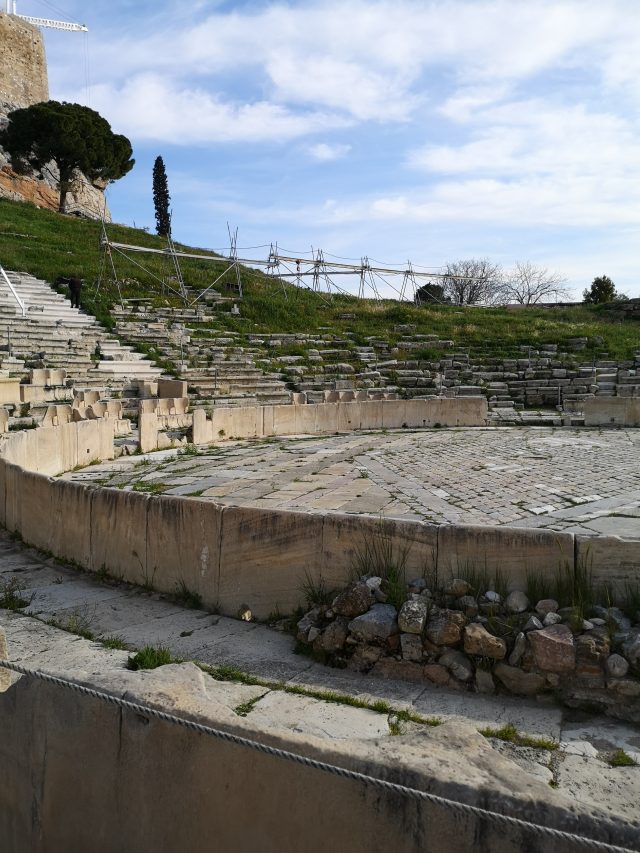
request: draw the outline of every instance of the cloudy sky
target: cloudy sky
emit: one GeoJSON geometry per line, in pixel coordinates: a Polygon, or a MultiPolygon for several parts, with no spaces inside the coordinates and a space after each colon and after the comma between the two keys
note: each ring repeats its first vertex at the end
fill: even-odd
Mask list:
{"type": "Polygon", "coordinates": [[[304,2],[190,0],[19,0],[19,13],[82,21],[91,28],[88,37],[46,30],[51,98],[89,104],[132,140],[137,167],[108,191],[115,220],[154,227],[150,172],[156,155],[163,155],[167,170],[177,239],[213,248],[227,246],[227,223],[238,228],[240,247],[274,243],[298,256],[320,246],[325,255],[436,267],[461,258],[487,257],[506,266],[527,260],[564,274],[577,296],[596,275],[609,274],[621,291],[640,297],[640,19],[637,0],[527,0],[351,0],[304,2]]]}

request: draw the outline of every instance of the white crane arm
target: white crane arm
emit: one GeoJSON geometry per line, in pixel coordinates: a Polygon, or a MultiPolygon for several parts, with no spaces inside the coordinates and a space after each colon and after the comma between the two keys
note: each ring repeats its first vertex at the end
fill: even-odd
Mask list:
{"type": "Polygon", "coordinates": [[[79,24],[53,20],[44,18],[21,15],[16,16],[30,23],[40,27],[53,28],[76,32],[88,32],[88,28],[83,24],[79,24]]]}

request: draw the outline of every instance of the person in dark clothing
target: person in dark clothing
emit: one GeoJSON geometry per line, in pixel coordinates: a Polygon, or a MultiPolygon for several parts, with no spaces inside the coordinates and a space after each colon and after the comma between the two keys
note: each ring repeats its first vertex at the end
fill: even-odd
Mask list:
{"type": "Polygon", "coordinates": [[[74,276],[67,279],[71,297],[71,306],[80,309],[80,298],[83,281],[79,278],[74,276]]]}

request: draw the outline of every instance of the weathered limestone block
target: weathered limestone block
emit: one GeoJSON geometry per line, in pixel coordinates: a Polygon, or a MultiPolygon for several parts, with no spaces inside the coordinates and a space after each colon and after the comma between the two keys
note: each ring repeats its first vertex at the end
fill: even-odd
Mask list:
{"type": "Polygon", "coordinates": [[[420,636],[414,633],[401,633],[400,640],[403,659],[416,662],[421,661],[423,656],[423,648],[420,636]]]}
{"type": "Polygon", "coordinates": [[[576,659],[576,650],[572,633],[569,627],[565,625],[559,624],[550,626],[541,630],[529,632],[528,638],[532,648],[535,664],[539,669],[549,672],[570,672],[574,670],[576,659]]]}
{"type": "Polygon", "coordinates": [[[342,592],[333,600],[332,607],[336,614],[351,618],[358,616],[367,612],[374,601],[371,588],[365,582],[359,582],[354,584],[342,592]]]}
{"type": "Polygon", "coordinates": [[[502,659],[506,656],[507,646],[505,640],[490,634],[482,625],[475,623],[466,626],[464,630],[464,649],[467,654],[477,655],[492,658],[498,660],[502,659]]]}
{"type": "Polygon", "coordinates": [[[477,669],[475,675],[475,686],[478,693],[490,695],[495,693],[495,682],[493,676],[489,671],[482,669],[477,669]]]}
{"type": "Polygon", "coordinates": [[[418,663],[401,660],[400,661],[390,657],[383,657],[372,667],[371,673],[384,678],[420,682],[424,681],[423,667],[418,663]]]}
{"type": "Polygon", "coordinates": [[[398,620],[400,631],[412,634],[422,634],[427,617],[427,611],[428,605],[426,599],[420,600],[411,600],[405,601],[399,613],[398,620]]]}
{"type": "Polygon", "coordinates": [[[545,677],[536,673],[525,672],[517,667],[510,666],[501,662],[496,665],[493,670],[494,674],[505,687],[511,692],[519,695],[532,696],[537,694],[543,691],[545,687],[545,677]]]}
{"type": "Polygon", "coordinates": [[[578,664],[593,664],[600,665],[610,656],[610,641],[608,636],[595,633],[589,633],[578,636],[575,641],[576,651],[576,660],[578,664]]]}
{"type": "Polygon", "coordinates": [[[426,664],[423,669],[423,673],[425,678],[435,684],[442,686],[449,684],[451,678],[449,673],[445,666],[438,664],[426,664]]]}
{"type": "Polygon", "coordinates": [[[366,641],[385,640],[398,632],[397,612],[392,605],[379,603],[373,605],[369,611],[357,617],[348,624],[349,629],[357,638],[366,641]]]}
{"type": "Polygon", "coordinates": [[[465,580],[458,578],[454,578],[446,584],[444,588],[444,593],[458,598],[468,595],[472,590],[471,585],[465,580]]]}
{"type": "Polygon", "coordinates": [[[315,640],[313,644],[314,651],[331,654],[337,652],[343,647],[348,635],[347,618],[338,616],[315,640]]]}
{"type": "Polygon", "coordinates": [[[523,632],[519,632],[515,640],[513,649],[508,659],[509,665],[514,667],[518,665],[526,649],[526,636],[523,632]]]}
{"type": "Polygon", "coordinates": [[[427,626],[426,633],[426,638],[436,645],[440,646],[445,645],[449,646],[454,645],[460,642],[462,635],[462,630],[467,621],[464,615],[458,611],[444,610],[437,610],[431,612],[427,626]]]}
{"type": "Polygon", "coordinates": [[[358,644],[352,656],[347,663],[347,668],[354,671],[364,672],[370,669],[377,661],[381,659],[384,654],[384,649],[379,646],[374,646],[367,644],[358,644]]]}
{"type": "Polygon", "coordinates": [[[324,607],[315,607],[303,616],[301,620],[297,624],[297,631],[296,638],[301,642],[308,642],[309,633],[312,628],[318,628],[321,624],[325,609],[324,607]]]}
{"type": "Polygon", "coordinates": [[[461,652],[453,650],[447,650],[439,659],[439,664],[447,668],[452,675],[460,681],[467,682],[473,678],[474,672],[474,667],[470,660],[461,652]]]}

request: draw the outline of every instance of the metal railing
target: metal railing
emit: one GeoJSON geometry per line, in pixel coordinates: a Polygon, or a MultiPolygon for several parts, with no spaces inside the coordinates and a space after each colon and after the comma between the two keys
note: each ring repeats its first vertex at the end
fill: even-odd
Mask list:
{"type": "Polygon", "coordinates": [[[0,266],[0,278],[3,279],[17,303],[21,311],[23,318],[26,317],[27,311],[26,303],[21,298],[17,292],[12,282],[11,282],[2,266],[0,266]]]}

